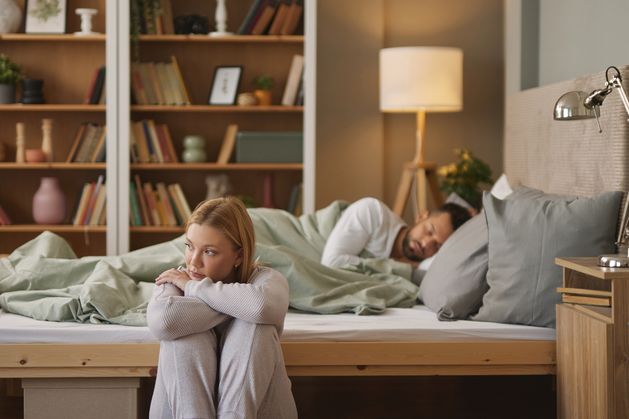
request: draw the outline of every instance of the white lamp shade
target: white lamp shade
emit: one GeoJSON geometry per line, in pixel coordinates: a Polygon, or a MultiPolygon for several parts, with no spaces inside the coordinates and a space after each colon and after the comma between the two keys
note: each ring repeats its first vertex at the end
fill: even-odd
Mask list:
{"type": "Polygon", "coordinates": [[[380,110],[387,112],[415,112],[419,110],[438,112],[460,111],[462,107],[463,71],[463,52],[460,48],[440,47],[396,47],[381,49],[380,54],[380,110]]]}

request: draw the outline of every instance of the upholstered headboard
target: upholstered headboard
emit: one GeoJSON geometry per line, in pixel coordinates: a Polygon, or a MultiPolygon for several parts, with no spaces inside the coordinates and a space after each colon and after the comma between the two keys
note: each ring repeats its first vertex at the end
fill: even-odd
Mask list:
{"type": "MultiPolygon", "coordinates": [[[[601,110],[600,122],[604,133],[599,133],[595,119],[572,121],[553,121],[553,110],[556,100],[566,91],[579,90],[587,92],[603,87],[605,82],[605,68],[601,72],[572,80],[523,91],[509,96],[506,105],[505,128],[504,168],[512,187],[521,184],[540,189],[546,192],[590,196],[608,190],[629,190],[629,123],[618,92],[613,92],[606,98],[601,110]]],[[[626,90],[629,85],[629,66],[620,66],[619,70],[626,90]]]]}

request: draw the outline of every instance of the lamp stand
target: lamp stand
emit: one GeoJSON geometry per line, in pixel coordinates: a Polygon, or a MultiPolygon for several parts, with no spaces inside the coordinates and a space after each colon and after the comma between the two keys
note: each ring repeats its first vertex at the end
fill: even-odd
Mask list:
{"type": "Polygon", "coordinates": [[[404,164],[393,209],[394,213],[401,217],[411,195],[413,187],[413,179],[415,179],[414,203],[414,216],[427,209],[427,196],[426,183],[428,182],[434,201],[437,206],[441,206],[444,202],[443,197],[440,191],[436,174],[437,164],[430,162],[424,162],[423,149],[425,126],[425,110],[418,110],[416,116],[416,153],[412,162],[408,162],[404,164]]]}

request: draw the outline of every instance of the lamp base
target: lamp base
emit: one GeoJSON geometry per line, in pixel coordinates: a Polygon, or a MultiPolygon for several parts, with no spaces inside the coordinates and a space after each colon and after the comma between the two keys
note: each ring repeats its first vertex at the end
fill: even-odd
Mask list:
{"type": "Polygon", "coordinates": [[[621,254],[608,254],[604,255],[599,255],[598,266],[604,267],[615,268],[625,268],[629,267],[629,256],[621,254]]]}

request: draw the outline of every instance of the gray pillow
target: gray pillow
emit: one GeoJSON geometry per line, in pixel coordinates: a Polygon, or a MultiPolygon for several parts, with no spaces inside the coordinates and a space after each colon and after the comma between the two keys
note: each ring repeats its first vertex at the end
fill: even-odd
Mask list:
{"type": "Polygon", "coordinates": [[[419,298],[427,307],[436,312],[439,320],[451,320],[467,318],[471,314],[477,311],[481,303],[483,295],[488,289],[485,279],[488,261],[487,250],[488,235],[485,215],[482,213],[477,215],[457,229],[443,245],[433,260],[420,285],[419,298]]]}
{"type": "Polygon", "coordinates": [[[533,190],[503,201],[486,194],[482,198],[487,219],[489,242],[488,250],[489,256],[487,278],[489,289],[483,297],[481,308],[473,320],[523,324],[548,327],[555,327],[555,306],[561,299],[555,288],[561,286],[561,271],[554,261],[555,257],[570,256],[593,256],[614,251],[614,237],[622,192],[606,192],[592,198],[583,198],[552,196],[533,190]]]}

